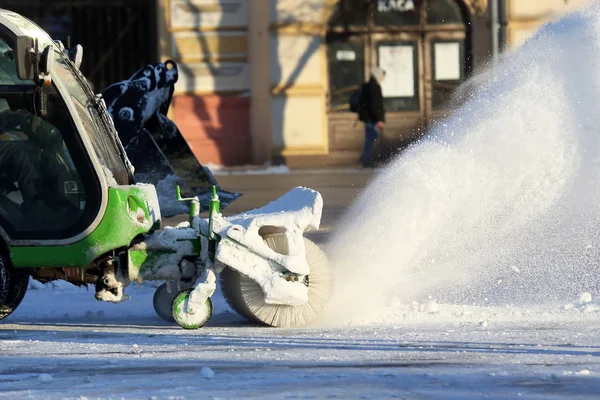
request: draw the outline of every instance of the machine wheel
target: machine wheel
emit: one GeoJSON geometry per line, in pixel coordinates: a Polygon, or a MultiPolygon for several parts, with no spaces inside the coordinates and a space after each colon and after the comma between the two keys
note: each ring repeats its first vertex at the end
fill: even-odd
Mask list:
{"type": "Polygon", "coordinates": [[[14,312],[23,299],[27,290],[29,279],[29,272],[17,270],[8,267],[7,259],[2,255],[0,255],[0,299],[3,299],[0,303],[0,320],[4,319],[14,312]]]}
{"type": "MultiPolygon", "coordinates": [[[[331,292],[332,280],[331,268],[325,253],[315,244],[304,237],[307,261],[311,272],[308,281],[308,303],[298,306],[265,304],[263,291],[258,283],[237,271],[227,267],[220,273],[220,283],[223,294],[227,302],[234,311],[252,321],[262,324],[275,327],[296,327],[305,325],[317,316],[328,300],[331,292]]],[[[265,243],[274,251],[285,254],[288,247],[284,234],[278,233],[264,237],[265,243]]]]}
{"type": "Polygon", "coordinates": [[[0,253],[0,304],[3,304],[7,297],[9,290],[9,265],[7,261],[2,253],[0,253]]]}
{"type": "Polygon", "coordinates": [[[212,316],[213,308],[212,301],[208,297],[205,302],[192,310],[193,312],[186,311],[188,300],[193,289],[189,290],[184,290],[177,295],[173,301],[172,306],[172,315],[176,323],[184,329],[197,329],[205,325],[212,316]]]}
{"type": "Polygon", "coordinates": [[[24,272],[12,270],[10,274],[9,281],[9,288],[5,300],[0,307],[0,320],[1,320],[7,317],[15,311],[22,301],[27,291],[29,280],[29,274],[24,272]]]}
{"type": "Polygon", "coordinates": [[[177,294],[174,290],[171,294],[168,291],[166,282],[161,285],[157,289],[153,297],[153,303],[154,309],[158,316],[164,320],[170,322],[175,322],[172,312],[172,304],[177,294]]]}

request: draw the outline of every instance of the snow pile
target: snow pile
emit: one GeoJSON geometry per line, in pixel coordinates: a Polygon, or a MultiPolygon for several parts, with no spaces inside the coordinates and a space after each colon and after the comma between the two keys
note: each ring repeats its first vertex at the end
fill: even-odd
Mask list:
{"type": "Polygon", "coordinates": [[[185,227],[189,224],[182,224],[176,227],[165,227],[164,230],[155,232],[148,236],[144,241],[132,246],[132,251],[155,252],[160,255],[144,263],[143,267],[138,274],[130,272],[129,279],[134,280],[178,280],[185,273],[189,272],[190,276],[194,274],[195,266],[191,262],[191,271],[187,271],[184,267],[179,265],[182,260],[185,256],[191,256],[195,254],[193,242],[197,237],[197,233],[195,229],[185,227]]]}
{"type": "Polygon", "coordinates": [[[202,367],[201,369],[201,373],[204,378],[207,379],[211,379],[213,378],[215,374],[213,370],[209,367],[202,367]]]}
{"type": "Polygon", "coordinates": [[[440,303],[466,305],[526,305],[568,301],[586,290],[597,296],[600,289],[600,116],[598,109],[600,97],[600,3],[580,12],[570,14],[558,22],[546,25],[528,42],[513,54],[507,55],[498,66],[477,78],[457,112],[432,128],[427,137],[408,150],[377,176],[349,211],[331,242],[330,254],[336,269],[335,298],[324,318],[339,322],[360,319],[376,311],[394,309],[389,299],[398,298],[407,303],[430,298],[440,303]]]}
{"type": "Polygon", "coordinates": [[[160,206],[161,214],[168,216],[188,213],[189,208],[188,202],[178,201],[176,197],[176,185],[182,185],[181,178],[173,174],[172,174],[159,181],[156,185],[156,189],[160,206]]]}
{"type": "Polygon", "coordinates": [[[577,310],[586,313],[591,313],[600,311],[600,301],[596,300],[597,301],[593,301],[591,293],[587,292],[583,292],[579,297],[578,301],[574,303],[565,304],[564,309],[567,310],[577,310]]]}
{"type": "Polygon", "coordinates": [[[107,167],[104,165],[102,165],[102,168],[109,187],[113,187],[118,185],[111,170],[107,167]]]}
{"type": "Polygon", "coordinates": [[[45,283],[41,283],[40,281],[30,278],[28,286],[28,290],[46,290],[69,291],[76,290],[78,287],[64,280],[58,280],[52,281],[45,283]]]}
{"type": "Polygon", "coordinates": [[[304,231],[316,230],[320,225],[323,203],[322,197],[319,192],[303,187],[296,187],[278,199],[260,208],[226,218],[227,223],[231,225],[224,228],[220,235],[226,236],[252,249],[259,254],[263,254],[267,257],[275,259],[290,271],[302,274],[308,273],[308,266],[306,265],[303,235],[304,231]],[[288,241],[288,254],[284,255],[275,253],[265,244],[262,235],[283,231],[288,241]]]}
{"type": "Polygon", "coordinates": [[[54,380],[54,379],[51,374],[43,373],[38,376],[38,381],[41,383],[47,384],[53,382],[54,380]]]}

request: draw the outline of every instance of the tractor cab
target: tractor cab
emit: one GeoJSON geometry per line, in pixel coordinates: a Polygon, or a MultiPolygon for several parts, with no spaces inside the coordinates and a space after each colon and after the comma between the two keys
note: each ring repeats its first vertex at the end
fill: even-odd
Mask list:
{"type": "Polygon", "coordinates": [[[35,24],[19,15],[5,10],[0,10],[0,236],[8,243],[14,243],[74,240],[94,228],[104,214],[108,201],[109,187],[133,185],[133,169],[128,160],[102,99],[95,95],[78,68],[82,51],[68,53],[60,43],[54,41],[35,24]]]}

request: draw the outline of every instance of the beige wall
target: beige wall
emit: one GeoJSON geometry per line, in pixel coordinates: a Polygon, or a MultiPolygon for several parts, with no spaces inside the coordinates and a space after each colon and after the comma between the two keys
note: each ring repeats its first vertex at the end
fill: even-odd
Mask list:
{"type": "Polygon", "coordinates": [[[271,78],[273,86],[295,86],[318,85],[322,84],[323,78],[322,63],[320,51],[322,39],[318,36],[275,34],[271,37],[271,78]]]}
{"type": "Polygon", "coordinates": [[[199,27],[208,28],[235,28],[247,25],[248,19],[248,2],[239,0],[170,0],[171,6],[171,13],[172,27],[176,29],[195,29],[199,27]]]}
{"type": "Polygon", "coordinates": [[[273,154],[287,156],[314,154],[326,154],[328,150],[328,140],[326,114],[326,94],[328,85],[326,67],[326,53],[323,38],[326,0],[270,0],[271,39],[271,53],[270,68],[272,91],[271,111],[273,124],[272,131],[273,154]]]}
{"type": "Polygon", "coordinates": [[[187,93],[204,94],[235,92],[247,92],[250,88],[247,35],[248,19],[248,0],[159,0],[159,28],[162,33],[161,36],[159,53],[162,59],[173,58],[178,62],[180,75],[174,91],[179,94],[187,93]]]}
{"type": "Polygon", "coordinates": [[[301,154],[316,152],[323,147],[322,129],[325,121],[323,119],[325,116],[321,109],[323,105],[321,99],[315,96],[303,96],[293,95],[286,98],[279,96],[275,96],[272,101],[272,113],[277,118],[273,120],[273,128],[274,132],[273,143],[275,149],[281,149],[282,155],[292,155],[296,153],[301,154]],[[282,135],[277,134],[280,131],[282,135]]]}
{"type": "Polygon", "coordinates": [[[292,23],[321,23],[323,19],[323,14],[328,0],[270,0],[270,19],[272,23],[288,24],[292,23]]]}
{"type": "Polygon", "coordinates": [[[191,93],[202,94],[232,92],[248,92],[250,85],[250,73],[248,64],[245,62],[227,62],[218,61],[209,63],[203,62],[191,62],[179,63],[179,79],[176,85],[176,93],[191,93]]]}
{"type": "Polygon", "coordinates": [[[557,20],[567,12],[571,11],[579,7],[584,6],[590,2],[590,0],[507,0],[507,14],[508,18],[507,41],[507,47],[514,48],[520,46],[528,39],[545,23],[552,20],[557,20]]]}

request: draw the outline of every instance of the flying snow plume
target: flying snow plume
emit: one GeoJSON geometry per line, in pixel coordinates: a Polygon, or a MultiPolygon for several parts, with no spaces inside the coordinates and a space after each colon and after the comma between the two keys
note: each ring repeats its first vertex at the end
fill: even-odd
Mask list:
{"type": "Polygon", "coordinates": [[[600,3],[566,16],[558,22],[547,24],[531,39],[515,52],[503,58],[499,65],[477,77],[475,87],[455,114],[434,126],[425,138],[402,154],[373,180],[351,207],[330,243],[330,256],[335,268],[334,298],[325,314],[325,319],[335,322],[346,322],[391,306],[390,300],[406,302],[428,299],[455,304],[533,305],[571,299],[583,291],[599,294],[600,283],[600,3]]]}

